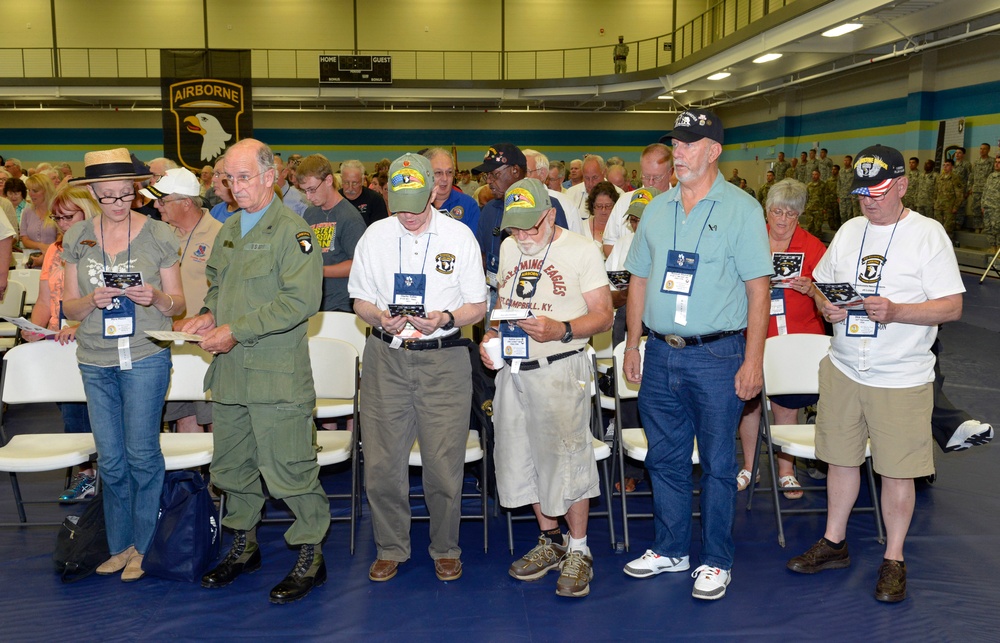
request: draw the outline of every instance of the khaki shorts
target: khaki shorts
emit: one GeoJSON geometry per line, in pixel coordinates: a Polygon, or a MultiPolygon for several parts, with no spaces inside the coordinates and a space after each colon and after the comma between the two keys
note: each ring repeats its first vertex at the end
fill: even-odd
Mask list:
{"type": "Polygon", "coordinates": [[[539,502],[543,514],[550,517],[562,516],[579,500],[600,496],[600,488],[590,426],[590,363],[587,354],[581,351],[578,355],[554,362],[540,369],[520,372],[520,390],[514,381],[509,366],[497,373],[494,401],[495,449],[494,454],[498,494],[502,506],[512,508],[539,502]]]}
{"type": "Polygon", "coordinates": [[[816,428],[816,456],[829,464],[847,467],[858,466],[864,462],[866,442],[870,440],[874,469],[880,475],[903,479],[927,476],[934,473],[931,415],[933,406],[932,383],[906,388],[885,388],[868,386],[854,381],[843,373],[826,357],[821,361],[819,369],[819,397],[816,428]]]}

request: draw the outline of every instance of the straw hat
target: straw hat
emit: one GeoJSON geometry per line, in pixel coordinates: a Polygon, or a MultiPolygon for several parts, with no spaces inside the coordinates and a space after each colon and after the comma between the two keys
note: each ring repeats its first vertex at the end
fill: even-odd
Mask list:
{"type": "Polygon", "coordinates": [[[72,182],[76,184],[86,184],[98,182],[121,180],[144,180],[151,177],[151,173],[139,173],[128,150],[124,148],[114,148],[116,149],[95,151],[86,153],[84,158],[85,168],[85,173],[83,177],[74,178],[72,182]]]}

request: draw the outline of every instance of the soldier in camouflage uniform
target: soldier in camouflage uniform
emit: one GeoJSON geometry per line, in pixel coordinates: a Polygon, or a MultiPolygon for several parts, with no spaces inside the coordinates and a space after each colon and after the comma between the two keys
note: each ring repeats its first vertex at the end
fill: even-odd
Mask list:
{"type": "Polygon", "coordinates": [[[967,188],[969,185],[972,169],[971,163],[965,159],[966,151],[965,147],[958,147],[955,151],[953,162],[953,173],[961,181],[963,188],[963,194],[957,209],[955,217],[956,221],[955,229],[961,229],[965,226],[965,222],[967,209],[967,199],[968,193],[967,188]]]}
{"type": "Polygon", "coordinates": [[[938,176],[934,201],[934,218],[943,225],[950,238],[955,242],[956,214],[965,195],[965,184],[953,170],[954,164],[951,159],[945,159],[942,165],[942,173],[938,176]]]}
{"type": "MultiPolygon", "coordinates": [[[[819,165],[819,161],[816,156],[816,150],[811,148],[808,152],[808,158],[805,164],[805,180],[808,184],[813,171],[820,171],[819,165]]],[[[822,171],[821,173],[821,181],[822,179],[822,171]]]]}
{"type": "Polygon", "coordinates": [[[935,166],[934,160],[928,159],[924,164],[924,170],[920,178],[915,206],[917,212],[926,216],[933,218],[934,214],[934,201],[936,190],[936,182],[938,175],[934,170],[935,166]]]}
{"type": "Polygon", "coordinates": [[[828,152],[827,148],[821,148],[819,158],[817,159],[818,167],[820,174],[821,180],[825,182],[829,179],[832,173],[833,162],[832,159],[827,156],[828,152]]]}
{"type": "Polygon", "coordinates": [[[984,223],[983,232],[987,235],[991,247],[990,251],[995,253],[1000,242],[1000,154],[994,160],[992,173],[987,176],[982,194],[981,206],[984,223]]]}
{"type": "Polygon", "coordinates": [[[831,230],[837,231],[841,224],[841,218],[839,204],[839,183],[838,179],[840,170],[840,166],[832,164],[831,169],[830,177],[824,181],[825,194],[824,198],[826,214],[826,221],[831,230]]]}
{"type": "Polygon", "coordinates": [[[785,178],[786,171],[791,167],[790,163],[785,160],[784,152],[778,152],[777,161],[773,164],[772,169],[777,181],[778,180],[785,178]]]}
{"type": "Polygon", "coordinates": [[[784,178],[789,178],[797,180],[798,174],[798,170],[797,165],[799,159],[793,158],[790,163],[789,168],[785,171],[784,178]]]}
{"type": "Polygon", "coordinates": [[[766,202],[767,196],[770,189],[775,183],[775,179],[776,171],[769,170],[766,174],[767,182],[760,187],[756,195],[756,197],[763,207],[766,202]]]}
{"type": "Polygon", "coordinates": [[[913,210],[918,211],[917,204],[917,195],[919,191],[920,178],[921,174],[919,168],[919,159],[916,157],[910,157],[909,162],[909,168],[906,175],[908,179],[909,187],[902,200],[904,206],[913,210]]]}
{"type": "MultiPolygon", "coordinates": [[[[851,193],[851,186],[853,179],[853,157],[850,155],[846,155],[843,160],[843,168],[838,175],[838,186],[837,190],[841,223],[845,222],[849,219],[854,217],[861,216],[859,197],[851,193]]],[[[916,191],[916,185],[914,182],[912,189],[916,191]]]]}
{"type": "Polygon", "coordinates": [[[806,205],[800,219],[800,225],[806,228],[809,233],[818,236],[822,230],[825,217],[824,207],[825,203],[825,185],[819,180],[819,171],[815,169],[812,173],[812,180],[806,185],[808,194],[806,205]]]}
{"type": "Polygon", "coordinates": [[[807,165],[808,161],[806,152],[802,152],[797,166],[795,170],[795,178],[804,184],[808,184],[810,175],[807,171],[807,165]]]}
{"type": "Polygon", "coordinates": [[[967,188],[970,193],[968,201],[968,226],[977,232],[981,231],[984,226],[982,215],[983,211],[981,203],[987,179],[993,172],[994,160],[990,158],[990,145],[984,142],[980,147],[980,157],[972,165],[972,170],[967,188]]]}

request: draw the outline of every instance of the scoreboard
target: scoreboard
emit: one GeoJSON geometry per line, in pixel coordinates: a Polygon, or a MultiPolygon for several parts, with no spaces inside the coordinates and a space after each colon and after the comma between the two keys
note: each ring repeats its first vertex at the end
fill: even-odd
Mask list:
{"type": "Polygon", "coordinates": [[[320,55],[319,60],[320,71],[319,76],[320,85],[365,84],[392,84],[391,56],[335,55],[320,55]]]}

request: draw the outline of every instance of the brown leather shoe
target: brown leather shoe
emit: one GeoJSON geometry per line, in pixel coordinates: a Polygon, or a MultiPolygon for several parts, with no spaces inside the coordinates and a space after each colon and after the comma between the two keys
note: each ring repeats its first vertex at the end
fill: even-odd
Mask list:
{"type": "Polygon", "coordinates": [[[875,597],[877,601],[893,603],[906,599],[906,574],[905,563],[901,561],[884,559],[879,569],[879,575],[875,590],[875,597]]]}
{"type": "Polygon", "coordinates": [[[383,582],[392,579],[396,574],[400,563],[396,561],[381,559],[377,559],[371,566],[369,570],[369,579],[376,582],[383,582]]]}
{"type": "Polygon", "coordinates": [[[798,573],[813,574],[824,570],[845,568],[850,565],[850,558],[846,541],[840,550],[830,547],[825,539],[821,539],[802,555],[792,558],[785,566],[790,570],[798,573]]]}
{"type": "Polygon", "coordinates": [[[434,561],[435,572],[438,579],[442,581],[451,581],[459,579],[462,574],[462,565],[460,559],[456,558],[441,558],[434,561]]]}

